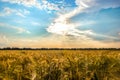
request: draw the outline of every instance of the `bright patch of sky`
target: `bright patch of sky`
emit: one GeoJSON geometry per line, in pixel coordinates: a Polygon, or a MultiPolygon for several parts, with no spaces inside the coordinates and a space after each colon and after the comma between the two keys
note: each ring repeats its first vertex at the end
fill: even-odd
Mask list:
{"type": "Polygon", "coordinates": [[[119,47],[120,41],[120,0],[0,0],[0,47],[8,47],[6,46],[15,47],[119,47]],[[99,45],[94,45],[94,44],[98,44],[99,45]]]}

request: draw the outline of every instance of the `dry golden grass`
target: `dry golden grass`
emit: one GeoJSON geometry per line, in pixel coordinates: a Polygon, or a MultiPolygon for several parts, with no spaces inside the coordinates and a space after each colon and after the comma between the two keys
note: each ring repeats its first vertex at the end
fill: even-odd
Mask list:
{"type": "Polygon", "coordinates": [[[120,80],[120,50],[0,50],[0,80],[120,80]]]}

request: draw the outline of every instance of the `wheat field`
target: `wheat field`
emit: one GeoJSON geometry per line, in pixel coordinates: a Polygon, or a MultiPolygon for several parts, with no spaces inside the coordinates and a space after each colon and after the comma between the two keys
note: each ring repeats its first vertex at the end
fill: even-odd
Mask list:
{"type": "Polygon", "coordinates": [[[120,50],[0,50],[0,80],[120,80],[120,50]]]}

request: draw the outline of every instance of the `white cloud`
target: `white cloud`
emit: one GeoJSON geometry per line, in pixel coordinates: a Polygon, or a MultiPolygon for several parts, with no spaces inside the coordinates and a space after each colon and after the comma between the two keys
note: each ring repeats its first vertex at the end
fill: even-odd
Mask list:
{"type": "Polygon", "coordinates": [[[8,24],[2,23],[0,23],[0,27],[4,27],[9,28],[16,30],[18,34],[20,34],[25,33],[30,34],[30,31],[26,30],[23,28],[17,26],[13,26],[8,24]]]}
{"type": "Polygon", "coordinates": [[[91,11],[89,12],[94,11],[98,11],[102,9],[111,8],[113,8],[120,7],[120,0],[76,0],[75,2],[77,3],[75,4],[79,6],[77,7],[82,6],[86,7],[86,10],[83,10],[87,12],[91,11]]]}
{"type": "Polygon", "coordinates": [[[9,27],[12,28],[18,31],[17,33],[22,34],[20,33],[25,33],[30,34],[30,31],[24,29],[19,27],[13,26],[9,27]]]}
{"type": "Polygon", "coordinates": [[[8,47],[9,43],[9,40],[7,36],[3,34],[0,34],[0,48],[7,47],[8,47]]]}
{"type": "Polygon", "coordinates": [[[27,17],[25,15],[31,14],[29,13],[31,12],[25,9],[21,10],[23,9],[18,9],[17,11],[15,8],[16,15],[18,15],[22,17],[27,17]]]}
{"type": "Polygon", "coordinates": [[[54,10],[59,10],[58,5],[53,3],[51,3],[46,0],[40,0],[42,1],[34,0],[1,0],[4,2],[8,2],[12,4],[25,5],[23,6],[30,7],[35,7],[41,10],[42,9],[43,9],[49,12],[49,11],[54,10]]]}
{"type": "MultiPolygon", "coordinates": [[[[100,9],[100,6],[98,5],[101,5],[103,9],[106,5],[104,6],[102,6],[102,3],[96,3],[100,0],[97,1],[93,0],[76,0],[76,5],[77,3],[78,7],[74,9],[74,10],[67,13],[61,15],[52,22],[54,23],[51,23],[51,24],[47,29],[48,32],[55,34],[63,35],[66,36],[66,35],[73,36],[81,37],[83,39],[91,39],[91,38],[96,36],[104,38],[113,39],[118,39],[118,38],[111,36],[99,34],[92,32],[94,31],[88,30],[83,30],[85,31],[77,29],[79,27],[85,24],[81,23],[83,22],[79,22],[79,24],[74,23],[70,21],[70,18],[74,17],[76,15],[86,11],[88,9],[94,6],[95,8],[95,6],[100,9]]],[[[87,25],[90,25],[96,23],[94,22],[87,22],[86,26],[87,25]]],[[[109,7],[112,7],[112,5],[110,6],[109,4],[109,7]]]]}
{"type": "Polygon", "coordinates": [[[36,7],[40,8],[40,5],[37,0],[1,0],[4,2],[8,2],[13,4],[17,4],[21,5],[21,4],[28,7],[36,6],[36,7]]]}
{"type": "Polygon", "coordinates": [[[42,2],[43,6],[41,6],[45,9],[52,10],[59,10],[58,6],[55,4],[51,3],[46,0],[43,0],[42,2]]]}
{"type": "Polygon", "coordinates": [[[25,9],[23,10],[20,9],[18,10],[7,7],[4,7],[3,11],[0,13],[0,16],[5,16],[13,14],[17,15],[21,17],[26,17],[26,15],[30,13],[29,11],[25,9]]]}
{"type": "Polygon", "coordinates": [[[91,39],[84,39],[86,38],[82,39],[83,38],[79,37],[76,39],[70,40],[68,36],[63,36],[65,37],[56,35],[52,35],[50,36],[45,37],[41,37],[37,38],[39,37],[33,38],[23,38],[19,39],[21,38],[15,38],[11,40],[13,41],[12,45],[15,46],[20,47],[18,46],[23,47],[35,47],[33,48],[37,47],[40,48],[40,47],[44,48],[43,47],[49,48],[53,47],[54,49],[54,47],[61,48],[76,48],[74,47],[78,48],[76,47],[81,48],[87,48],[85,47],[90,48],[90,47],[93,48],[108,48],[112,47],[110,48],[114,47],[112,48],[120,47],[120,45],[119,47],[120,42],[104,42],[98,41],[91,39]],[[54,42],[55,44],[52,43],[54,42]]]}
{"type": "Polygon", "coordinates": [[[5,7],[3,11],[6,13],[4,14],[10,14],[14,12],[16,10],[11,9],[7,7],[5,7]]]}
{"type": "Polygon", "coordinates": [[[41,24],[37,22],[32,22],[30,23],[34,26],[40,26],[41,24]]]}
{"type": "Polygon", "coordinates": [[[85,6],[89,7],[96,4],[95,3],[96,0],[75,0],[76,5],[81,6],[87,7],[85,6]]]}
{"type": "Polygon", "coordinates": [[[8,8],[10,7],[6,7],[3,9],[4,10],[0,12],[0,16],[4,16],[9,15],[14,12],[15,12],[15,10],[8,8]]]}
{"type": "Polygon", "coordinates": [[[77,27],[76,24],[70,22],[70,18],[71,18],[81,12],[85,9],[86,9],[87,5],[85,7],[85,3],[83,6],[80,6],[76,8],[72,11],[65,14],[61,15],[57,18],[55,19],[53,23],[51,23],[51,24],[47,29],[48,32],[57,34],[62,35],[67,35],[78,36],[82,36],[82,35],[78,33],[84,33],[84,31],[80,31],[75,28],[77,27]]]}
{"type": "Polygon", "coordinates": [[[111,48],[109,47],[114,48],[118,48],[120,47],[119,43],[120,45],[120,42],[104,42],[96,41],[92,39],[88,39],[84,40],[86,39],[81,39],[81,37],[76,38],[78,39],[74,39],[72,40],[68,39],[68,36],[64,36],[63,38],[63,36],[53,35],[45,37],[28,38],[26,38],[24,36],[24,38],[8,36],[0,34],[0,47],[23,47],[38,48],[45,48],[43,47],[50,48],[55,48],[53,47],[60,48],[76,48],[74,47],[79,48],[91,48],[89,47],[94,48],[111,48]],[[55,44],[52,43],[54,42],[55,44]]]}
{"type": "Polygon", "coordinates": [[[21,9],[20,12],[23,12],[25,14],[29,14],[31,13],[27,10],[25,9],[22,11],[21,9]]]}
{"type": "Polygon", "coordinates": [[[18,12],[15,14],[22,17],[27,17],[22,14],[23,13],[18,12]]]}
{"type": "Polygon", "coordinates": [[[0,35],[0,42],[6,42],[7,44],[8,40],[7,37],[5,35],[1,34],[0,35]]]}
{"type": "MultiPolygon", "coordinates": [[[[52,3],[47,0],[39,0],[41,1],[37,0],[0,0],[4,2],[10,2],[8,3],[14,4],[23,5],[27,7],[35,7],[39,9],[43,9],[47,11],[49,13],[52,11],[50,10],[55,10],[60,11],[62,8],[62,10],[66,7],[68,6],[65,5],[65,1],[64,0],[60,1],[57,1],[61,3],[58,4],[52,3]]],[[[75,0],[76,5],[79,7],[85,7],[86,9],[87,10],[83,10],[87,12],[88,11],[93,11],[100,10],[102,8],[113,8],[120,7],[120,0],[75,0]]],[[[79,8],[78,11],[80,11],[79,8]]]]}

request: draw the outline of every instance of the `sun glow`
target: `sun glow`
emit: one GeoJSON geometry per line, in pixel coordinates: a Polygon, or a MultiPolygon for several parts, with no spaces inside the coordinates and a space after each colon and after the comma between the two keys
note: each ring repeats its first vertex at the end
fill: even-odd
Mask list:
{"type": "Polygon", "coordinates": [[[73,29],[74,29],[74,25],[73,24],[65,23],[54,23],[56,24],[51,24],[51,25],[47,30],[50,32],[55,33],[60,35],[64,35],[68,34],[69,31],[73,29]]]}

